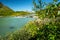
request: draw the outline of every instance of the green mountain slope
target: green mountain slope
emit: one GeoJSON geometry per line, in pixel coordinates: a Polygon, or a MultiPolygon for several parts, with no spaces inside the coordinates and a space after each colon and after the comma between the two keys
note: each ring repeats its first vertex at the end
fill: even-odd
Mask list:
{"type": "Polygon", "coordinates": [[[11,15],[11,13],[15,12],[13,10],[6,6],[1,3],[0,4],[0,16],[4,16],[11,15]]]}
{"type": "Polygon", "coordinates": [[[25,16],[30,14],[30,12],[26,11],[16,11],[16,12],[10,8],[4,5],[0,2],[0,16],[25,16]]]}

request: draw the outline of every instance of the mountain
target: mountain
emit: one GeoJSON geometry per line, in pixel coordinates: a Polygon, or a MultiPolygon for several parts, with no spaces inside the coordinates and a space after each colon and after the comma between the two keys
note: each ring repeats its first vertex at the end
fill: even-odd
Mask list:
{"type": "Polygon", "coordinates": [[[0,2],[0,16],[6,16],[11,15],[14,11],[8,7],[4,5],[0,2]]]}
{"type": "Polygon", "coordinates": [[[31,14],[30,12],[26,11],[16,11],[16,12],[10,8],[4,5],[0,2],[0,16],[23,16],[31,14]]]}
{"type": "Polygon", "coordinates": [[[12,16],[26,16],[32,13],[24,11],[17,11],[14,13],[12,13],[12,16]]]}

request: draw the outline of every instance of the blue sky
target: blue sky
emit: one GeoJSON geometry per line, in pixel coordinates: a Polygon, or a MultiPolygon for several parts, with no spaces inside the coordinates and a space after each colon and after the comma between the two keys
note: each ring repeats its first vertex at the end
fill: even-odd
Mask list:
{"type": "MultiPolygon", "coordinates": [[[[1,2],[5,5],[9,7],[15,11],[25,11],[23,10],[28,11],[26,10],[31,11],[32,11],[32,9],[33,5],[32,0],[0,0],[0,2],[1,2]]],[[[43,1],[48,3],[53,1],[51,0],[43,0],[43,1]]]]}

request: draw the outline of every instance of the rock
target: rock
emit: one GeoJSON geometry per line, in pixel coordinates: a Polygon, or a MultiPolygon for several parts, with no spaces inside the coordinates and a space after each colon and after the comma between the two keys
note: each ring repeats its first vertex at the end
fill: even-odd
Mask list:
{"type": "Polygon", "coordinates": [[[10,29],[13,29],[15,27],[10,27],[10,29]]]}

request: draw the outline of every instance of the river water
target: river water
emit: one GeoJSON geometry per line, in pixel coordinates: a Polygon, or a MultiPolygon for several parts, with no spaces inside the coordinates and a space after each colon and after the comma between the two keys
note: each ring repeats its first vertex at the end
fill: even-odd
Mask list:
{"type": "Polygon", "coordinates": [[[11,33],[15,31],[20,30],[20,28],[24,26],[27,22],[34,20],[33,18],[23,18],[11,17],[1,17],[0,20],[0,35],[3,36],[9,33],[11,33]]]}

